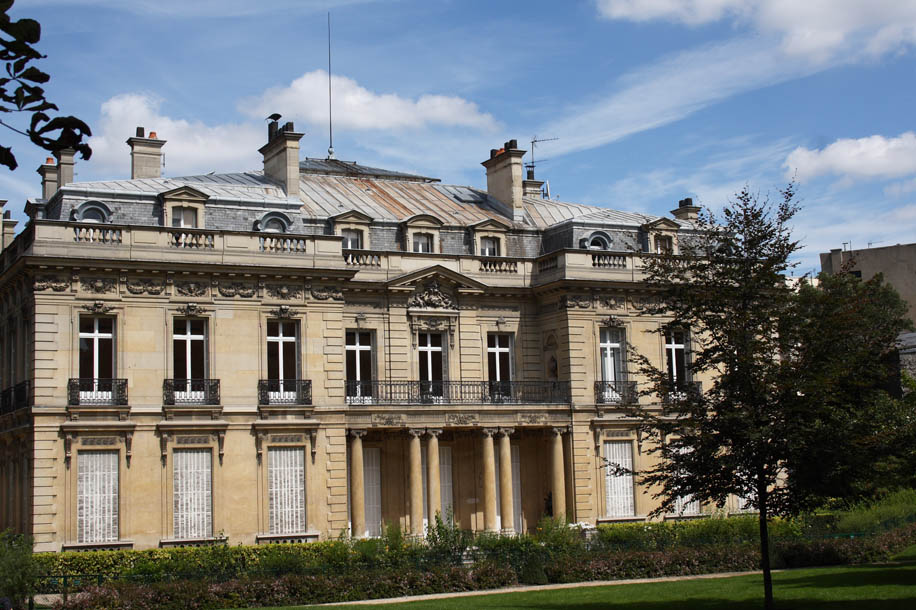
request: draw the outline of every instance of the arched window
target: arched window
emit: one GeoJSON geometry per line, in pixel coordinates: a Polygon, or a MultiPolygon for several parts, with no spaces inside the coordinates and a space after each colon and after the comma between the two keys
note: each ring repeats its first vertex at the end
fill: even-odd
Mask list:
{"type": "Polygon", "coordinates": [[[588,237],[581,240],[580,243],[580,247],[592,250],[609,250],[611,241],[607,234],[600,232],[593,232],[588,237]]]}
{"type": "Polygon", "coordinates": [[[98,201],[87,201],[82,204],[73,210],[71,214],[72,220],[79,222],[102,223],[110,222],[111,212],[107,205],[98,201]]]}
{"type": "Polygon", "coordinates": [[[284,233],[288,232],[292,224],[288,216],[280,212],[268,212],[259,219],[256,224],[256,230],[264,232],[269,232],[284,233]]]}

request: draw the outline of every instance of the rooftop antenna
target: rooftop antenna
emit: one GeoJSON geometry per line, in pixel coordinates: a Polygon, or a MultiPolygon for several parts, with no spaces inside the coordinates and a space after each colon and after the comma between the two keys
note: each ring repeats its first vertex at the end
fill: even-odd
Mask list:
{"type": "Polygon", "coordinates": [[[327,15],[328,33],[328,92],[329,114],[329,138],[328,159],[334,159],[335,157],[333,145],[333,133],[332,110],[331,74],[331,27],[330,12],[329,10],[327,15]]]}
{"type": "Polygon", "coordinates": [[[531,161],[524,165],[528,171],[528,176],[526,177],[530,180],[534,180],[535,158],[535,150],[536,144],[542,142],[555,141],[560,139],[556,137],[539,139],[535,134],[531,141],[531,161]]]}

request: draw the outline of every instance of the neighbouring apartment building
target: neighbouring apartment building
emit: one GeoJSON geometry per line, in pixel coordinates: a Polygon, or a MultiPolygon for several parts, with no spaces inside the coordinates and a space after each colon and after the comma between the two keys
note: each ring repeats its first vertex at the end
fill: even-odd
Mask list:
{"type": "MultiPolygon", "coordinates": [[[[640,378],[626,366],[628,344],[667,368],[675,387],[697,382],[690,374],[690,329],[657,330],[665,321],[644,311],[653,298],[642,283],[642,262],[660,251],[677,251],[699,210],[687,199],[667,219],[545,199],[532,172],[523,180],[522,151],[513,140],[486,159],[487,190],[441,184],[438,180],[330,159],[299,159],[300,133],[275,121],[269,124],[262,171],[167,178],[160,175],[163,140],[141,128],[129,140],[132,177],[102,182],[74,182],[74,153],[65,151],[39,168],[43,197],[27,202],[28,225],[13,239],[13,221],[4,220],[0,280],[0,526],[31,533],[39,551],[198,544],[227,538],[231,544],[379,535],[383,523],[396,523],[418,536],[436,512],[451,513],[463,529],[524,532],[550,513],[581,523],[644,518],[657,504],[632,479],[607,466],[608,462],[639,468],[650,458],[623,409],[631,404],[657,409],[658,403],[636,395],[640,378]]],[[[684,500],[679,515],[701,514],[699,503],[684,500]]]]}

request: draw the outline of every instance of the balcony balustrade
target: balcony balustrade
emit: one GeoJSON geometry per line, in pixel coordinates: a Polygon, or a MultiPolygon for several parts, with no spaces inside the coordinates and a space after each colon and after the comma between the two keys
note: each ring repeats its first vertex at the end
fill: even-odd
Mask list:
{"type": "Polygon", "coordinates": [[[312,380],[293,379],[283,380],[258,380],[258,405],[312,405],[312,380]]]}
{"type": "Polygon", "coordinates": [[[672,404],[680,402],[684,400],[691,394],[702,394],[702,383],[698,381],[684,381],[677,383],[666,391],[662,396],[662,402],[668,404],[672,404]]]}
{"type": "Polygon", "coordinates": [[[481,404],[568,404],[571,399],[569,382],[533,381],[499,382],[480,381],[346,381],[346,399],[348,404],[375,404],[380,405],[399,404],[481,404]]]}
{"type": "Polygon", "coordinates": [[[220,405],[220,379],[165,379],[163,383],[163,405],[220,405]]]}
{"type": "Polygon", "coordinates": [[[81,378],[71,378],[68,384],[68,405],[105,405],[122,406],[128,404],[127,379],[81,378]]]}
{"type": "Polygon", "coordinates": [[[32,401],[31,382],[26,380],[4,390],[0,395],[0,415],[11,413],[21,408],[30,406],[32,401]]]}
{"type": "Polygon", "coordinates": [[[599,381],[595,383],[595,404],[618,405],[631,405],[637,403],[636,382],[628,381],[599,381]]]}

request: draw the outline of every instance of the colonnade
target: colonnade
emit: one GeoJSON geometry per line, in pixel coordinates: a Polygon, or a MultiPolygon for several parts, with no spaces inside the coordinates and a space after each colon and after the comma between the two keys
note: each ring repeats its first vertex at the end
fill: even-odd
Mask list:
{"type": "MultiPolygon", "coordinates": [[[[496,481],[499,476],[499,502],[501,527],[504,532],[514,532],[516,528],[512,479],[511,436],[514,432],[514,428],[482,428],[481,433],[481,445],[484,530],[492,532],[497,531],[497,512],[496,481]],[[499,471],[497,474],[494,436],[498,439],[499,471]]],[[[427,488],[429,507],[439,507],[441,502],[439,444],[440,429],[409,429],[408,454],[408,485],[409,533],[415,536],[423,536],[423,506],[422,437],[427,436],[426,448],[427,488]]],[[[361,538],[367,535],[365,504],[365,485],[363,451],[363,438],[368,431],[364,429],[350,429],[350,511],[352,536],[361,538]]],[[[551,465],[550,484],[554,515],[566,518],[566,491],[563,436],[566,429],[557,427],[550,430],[551,465]]],[[[432,510],[430,516],[437,512],[432,510]]]]}

